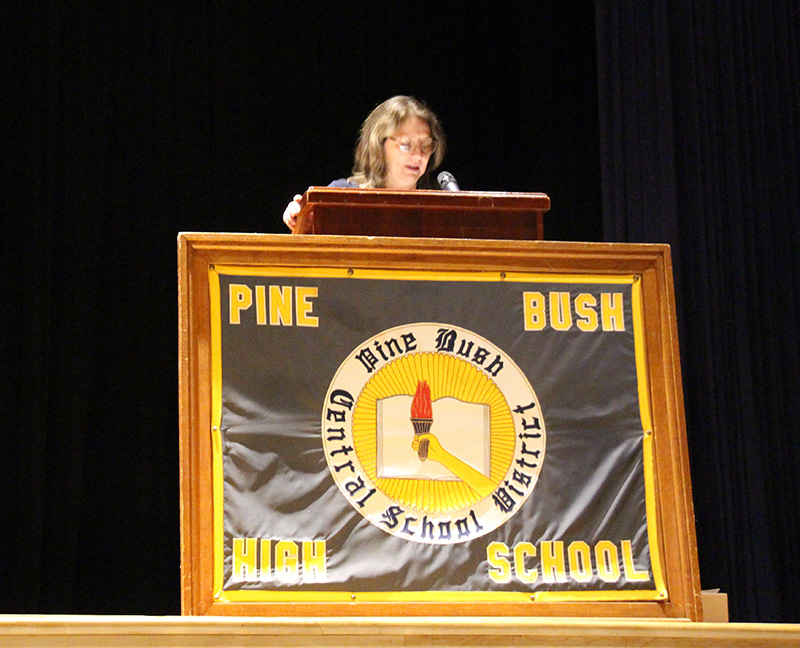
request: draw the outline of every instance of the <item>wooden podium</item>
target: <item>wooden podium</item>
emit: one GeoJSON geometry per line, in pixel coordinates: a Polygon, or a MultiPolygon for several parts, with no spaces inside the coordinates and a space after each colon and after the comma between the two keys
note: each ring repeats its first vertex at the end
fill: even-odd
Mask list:
{"type": "MultiPolygon", "coordinates": [[[[380,225],[381,209],[372,205],[377,192],[319,190],[356,206],[325,211],[304,222],[359,226],[368,236],[298,236],[254,234],[183,233],[179,237],[182,607],[186,615],[300,617],[405,617],[401,625],[416,617],[632,617],[652,620],[703,620],[688,463],[669,247],[657,245],[374,236],[381,227],[368,228],[373,214],[380,225]],[[595,465],[610,503],[638,483],[623,511],[639,511],[631,520],[599,514],[589,531],[528,533],[517,513],[500,524],[518,527],[518,539],[497,548],[508,561],[507,582],[464,591],[447,583],[434,591],[416,587],[390,589],[363,576],[356,585],[327,571],[326,582],[289,590],[279,583],[277,546],[329,537],[317,514],[306,514],[308,523],[287,535],[283,510],[272,506],[270,497],[251,497],[230,487],[240,476],[227,478],[222,435],[228,425],[222,395],[229,375],[247,387],[260,411],[288,411],[286,423],[271,423],[256,435],[239,435],[239,442],[268,437],[270,455],[289,467],[297,457],[326,456],[309,471],[287,470],[304,511],[337,509],[359,524],[376,525],[339,490],[324,443],[340,432],[315,421],[330,417],[328,392],[342,394],[339,376],[368,376],[355,352],[374,348],[375,331],[412,333],[414,345],[393,365],[388,354],[375,370],[388,386],[405,377],[391,373],[405,359],[448,362],[451,356],[422,345],[422,329],[437,321],[466,332],[481,328],[481,343],[508,353],[507,368],[524,367],[536,385],[546,375],[545,406],[561,413],[562,445],[548,444],[549,460],[560,466],[591,459],[602,438],[613,444],[619,435],[600,437],[589,429],[598,402],[605,413],[612,403],[631,425],[626,447],[636,456],[628,465],[635,477],[614,481],[615,472],[595,465]],[[617,292],[625,306],[616,326],[598,310],[593,324],[576,310],[568,331],[552,318],[552,295],[566,294],[574,304],[596,293],[598,309],[617,292]],[[540,558],[546,550],[541,541],[562,548],[564,566],[546,582],[540,558]],[[276,320],[279,309],[265,303],[286,294],[295,297],[297,318],[276,320]],[[242,589],[230,574],[240,574],[243,557],[260,551],[261,558],[246,570],[252,585],[242,589]],[[594,396],[604,380],[621,374],[627,377],[606,399],[594,396]],[[539,293],[550,295],[551,317],[524,305],[539,293]],[[304,484],[323,483],[331,497],[305,496],[304,484]],[[647,562],[634,564],[634,541],[647,562]],[[247,498],[248,507],[234,506],[232,497],[247,498]],[[458,290],[463,302],[442,297],[458,290]],[[583,587],[587,573],[596,585],[583,587]],[[286,397],[278,385],[292,385],[286,397]],[[255,521],[236,518],[244,511],[255,521]],[[573,442],[565,447],[567,427],[573,442]]],[[[597,510],[577,503],[590,502],[591,480],[566,497],[565,484],[535,491],[536,505],[520,512],[533,515],[552,493],[556,498],[542,523],[597,510]]],[[[330,553],[338,570],[362,563],[365,544],[351,550],[346,536],[330,553]]],[[[489,579],[489,540],[479,536],[472,547],[476,567],[472,578],[489,579]]],[[[531,408],[516,408],[508,443],[525,454],[524,412],[531,408]]],[[[355,399],[352,420],[371,425],[374,418],[355,399]]],[[[458,513],[462,526],[470,519],[485,528],[492,524],[475,505],[476,517],[458,513]]],[[[396,542],[382,527],[369,530],[375,542],[396,542]]],[[[444,363],[431,369],[431,380],[454,374],[444,363]]],[[[465,199],[479,206],[481,198],[438,193],[437,200],[465,199]]],[[[384,226],[405,216],[387,208],[384,226]]],[[[347,393],[364,394],[369,386],[347,386],[347,393]]],[[[581,476],[587,467],[576,463],[569,474],[581,476]]],[[[348,427],[350,450],[360,444],[348,427]]],[[[305,202],[320,201],[316,190],[310,190],[305,202]]],[[[415,218],[427,210],[406,205],[415,218]]],[[[393,194],[389,206],[405,199],[402,194],[393,194]]],[[[380,516],[383,504],[366,513],[380,516]]],[[[558,440],[558,426],[552,426],[551,439],[558,440]]],[[[486,496],[487,507],[501,500],[486,496]]]]}
{"type": "Polygon", "coordinates": [[[538,193],[417,191],[407,192],[378,189],[345,189],[321,187],[310,187],[303,196],[294,234],[316,234],[486,239],[543,240],[543,215],[551,208],[548,195],[538,193]]]}

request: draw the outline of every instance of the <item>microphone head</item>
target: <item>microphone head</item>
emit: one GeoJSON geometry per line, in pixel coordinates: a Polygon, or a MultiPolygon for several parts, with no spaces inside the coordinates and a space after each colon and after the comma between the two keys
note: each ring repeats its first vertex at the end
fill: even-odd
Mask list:
{"type": "Polygon", "coordinates": [[[443,190],[450,191],[460,191],[459,187],[453,175],[447,171],[443,171],[437,175],[437,179],[440,186],[443,190]]]}

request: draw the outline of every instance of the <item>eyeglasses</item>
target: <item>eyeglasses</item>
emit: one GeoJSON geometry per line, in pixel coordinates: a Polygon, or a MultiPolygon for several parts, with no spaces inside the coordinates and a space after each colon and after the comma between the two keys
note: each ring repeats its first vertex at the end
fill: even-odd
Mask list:
{"type": "Polygon", "coordinates": [[[395,141],[402,152],[407,154],[417,150],[423,155],[431,155],[436,149],[437,144],[436,140],[416,141],[412,141],[408,138],[404,138],[388,137],[388,139],[395,141]]]}

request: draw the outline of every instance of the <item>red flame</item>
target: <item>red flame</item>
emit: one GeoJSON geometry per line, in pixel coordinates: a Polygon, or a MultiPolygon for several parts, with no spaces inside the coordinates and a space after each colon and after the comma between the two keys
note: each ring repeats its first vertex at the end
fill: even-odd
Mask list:
{"type": "Polygon", "coordinates": [[[418,381],[416,392],[411,405],[411,418],[415,418],[428,419],[432,418],[432,410],[430,388],[427,381],[418,381]]]}

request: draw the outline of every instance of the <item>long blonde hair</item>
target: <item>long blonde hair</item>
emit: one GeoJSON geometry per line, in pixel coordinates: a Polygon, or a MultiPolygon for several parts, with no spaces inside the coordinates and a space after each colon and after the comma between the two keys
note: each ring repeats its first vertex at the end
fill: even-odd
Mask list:
{"type": "Polygon", "coordinates": [[[425,171],[417,184],[418,188],[426,188],[433,187],[430,175],[441,163],[445,150],[445,136],[439,120],[426,104],[412,97],[399,95],[391,98],[378,105],[368,116],[361,127],[360,135],[356,148],[353,175],[347,180],[363,188],[379,188],[384,186],[387,174],[387,170],[384,152],[384,143],[399,127],[406,119],[417,117],[427,123],[436,146],[425,171]]]}

